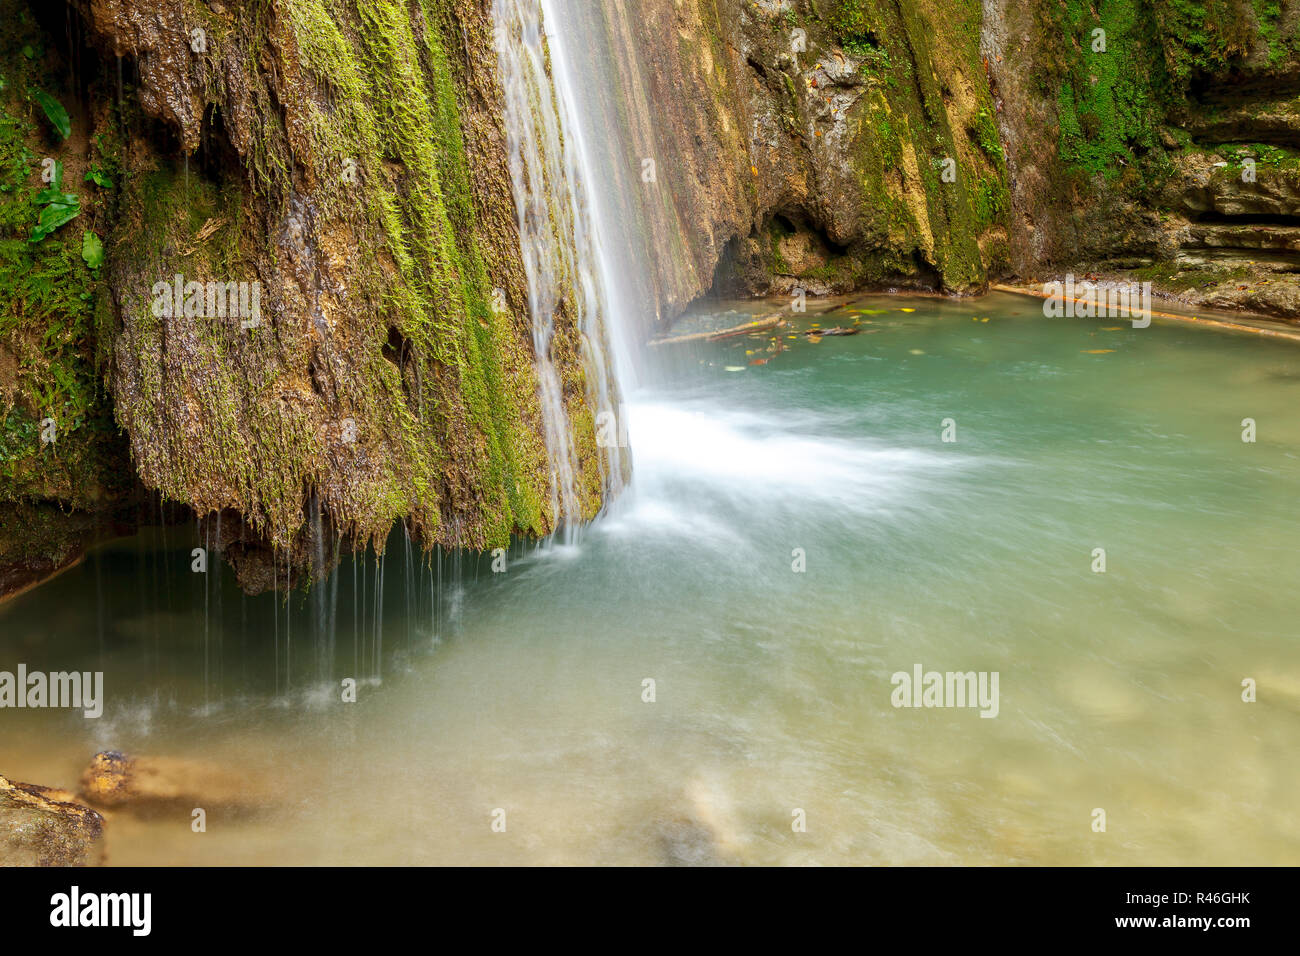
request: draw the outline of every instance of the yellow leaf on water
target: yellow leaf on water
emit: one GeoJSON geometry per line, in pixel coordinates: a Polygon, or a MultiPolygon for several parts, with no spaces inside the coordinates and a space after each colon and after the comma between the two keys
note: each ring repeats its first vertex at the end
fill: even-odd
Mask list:
{"type": "Polygon", "coordinates": [[[1093,350],[1083,350],[1085,354],[1108,354],[1116,351],[1112,349],[1095,349],[1093,350]]]}
{"type": "Polygon", "coordinates": [[[1123,327],[1105,327],[1101,330],[1106,331],[1116,331],[1123,330],[1123,327]]]}
{"type": "Polygon", "coordinates": [[[915,312],[915,308],[902,308],[899,310],[905,313],[910,313],[915,312]]]}
{"type": "Polygon", "coordinates": [[[811,335],[807,337],[808,341],[812,343],[818,343],[822,340],[822,336],[818,335],[811,335]]]}
{"type": "Polygon", "coordinates": [[[981,324],[982,323],[987,323],[991,320],[987,317],[985,317],[980,319],[981,324]]]}

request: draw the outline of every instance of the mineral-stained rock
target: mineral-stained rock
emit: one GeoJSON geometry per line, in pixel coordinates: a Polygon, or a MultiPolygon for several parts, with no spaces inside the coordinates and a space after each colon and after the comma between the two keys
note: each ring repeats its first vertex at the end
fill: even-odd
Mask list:
{"type": "Polygon", "coordinates": [[[1176,158],[1173,168],[1174,174],[1167,185],[1162,199],[1172,211],[1192,218],[1209,215],[1225,223],[1236,217],[1270,217],[1279,221],[1300,216],[1300,180],[1291,175],[1276,175],[1267,166],[1253,177],[1244,174],[1243,166],[1227,164],[1217,153],[1188,151],[1176,158]]]}
{"type": "Polygon", "coordinates": [[[1006,177],[992,99],[977,45],[980,3],[922,0],[901,3],[752,3],[747,0],[612,0],[606,4],[568,2],[551,5],[557,33],[583,39],[568,51],[581,75],[592,78],[576,92],[586,116],[606,133],[609,186],[603,198],[624,222],[637,223],[629,240],[631,261],[656,263],[630,280],[644,285],[637,300],[659,322],[668,322],[695,297],[710,290],[725,295],[833,294],[867,286],[915,285],[962,293],[982,287],[989,270],[1004,266],[1006,177]],[[655,162],[654,183],[642,181],[643,162],[655,162]]]}
{"type": "Polygon", "coordinates": [[[81,799],[105,809],[124,810],[143,816],[182,814],[188,815],[195,809],[252,810],[264,804],[265,788],[245,774],[233,772],[228,768],[199,761],[168,757],[130,756],[116,751],[104,751],[95,756],[81,777],[81,799]]]}
{"type": "Polygon", "coordinates": [[[0,775],[0,866],[80,866],[101,864],[104,859],[102,836],[104,821],[98,812],[77,803],[71,793],[30,784],[13,782],[0,775]]]}

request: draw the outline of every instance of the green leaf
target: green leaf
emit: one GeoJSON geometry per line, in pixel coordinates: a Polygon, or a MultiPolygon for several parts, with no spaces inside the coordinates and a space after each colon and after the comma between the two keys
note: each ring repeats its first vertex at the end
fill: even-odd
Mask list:
{"type": "Polygon", "coordinates": [[[76,197],[66,193],[74,202],[70,204],[61,202],[51,204],[42,209],[36,226],[29,241],[34,242],[39,242],[63,225],[75,218],[80,213],[79,202],[76,197]]]}
{"type": "Polygon", "coordinates": [[[75,194],[67,193],[53,187],[48,187],[37,193],[33,200],[35,204],[43,205],[54,203],[65,205],[72,205],[79,204],[79,199],[75,194]]]}
{"type": "Polygon", "coordinates": [[[61,135],[62,139],[67,139],[71,132],[70,118],[66,110],[58,100],[42,90],[34,89],[33,95],[52,124],[61,135]]]}
{"type": "Polygon", "coordinates": [[[93,167],[85,174],[85,180],[93,182],[103,188],[112,188],[113,184],[110,177],[97,167],[93,167]]]}
{"type": "Polygon", "coordinates": [[[95,232],[88,230],[83,234],[82,253],[82,258],[90,269],[96,270],[102,265],[104,258],[104,251],[102,242],[95,232]]]}

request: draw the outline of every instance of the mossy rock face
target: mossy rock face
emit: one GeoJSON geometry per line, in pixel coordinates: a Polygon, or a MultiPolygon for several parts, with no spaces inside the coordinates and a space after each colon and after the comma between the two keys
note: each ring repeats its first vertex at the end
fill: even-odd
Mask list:
{"type": "Polygon", "coordinates": [[[1184,302],[1265,312],[1293,320],[1300,319],[1300,285],[1295,278],[1293,236],[1300,223],[1295,201],[1300,165],[1300,20],[1292,5],[1266,0],[1036,0],[1028,5],[996,0],[986,28],[994,63],[991,75],[1003,104],[1011,147],[1009,161],[1015,173],[1011,243],[1016,269],[1026,276],[1067,269],[1122,270],[1130,258],[1151,262],[1155,280],[1184,302]]]}
{"type": "Polygon", "coordinates": [[[88,103],[66,69],[64,58],[29,6],[14,0],[0,0],[0,598],[26,587],[77,560],[99,526],[113,522],[102,513],[116,511],[133,499],[138,489],[99,366],[98,325],[108,306],[99,250],[115,216],[118,143],[115,127],[103,104],[88,103]],[[53,228],[41,228],[56,202],[64,211],[53,228]]]}
{"type": "MultiPolygon", "coordinates": [[[[123,3],[91,7],[90,25],[106,49],[130,50],[138,63],[144,112],[170,125],[191,157],[188,164],[144,150],[127,165],[124,221],[110,244],[110,279],[119,325],[112,347],[113,393],[144,483],[204,513],[233,509],[277,549],[296,549],[310,495],[337,534],[381,544],[395,520],[403,520],[426,545],[497,546],[513,532],[546,533],[554,520],[543,508],[549,475],[539,431],[522,273],[512,233],[504,154],[489,24],[479,3],[296,2],[225,10],[200,4],[123,3]],[[189,314],[157,313],[157,293],[177,276],[188,282],[259,284],[262,322],[189,314]],[[507,311],[492,311],[493,290],[503,289],[507,311]]],[[[599,496],[599,474],[583,476],[586,496],[599,496]]],[[[577,350],[556,360],[578,366],[577,350]]]]}
{"type": "MultiPolygon", "coordinates": [[[[524,273],[515,224],[489,5],[473,0],[291,0],[256,5],[144,0],[72,3],[85,74],[67,79],[72,135],[57,154],[84,196],[80,220],[97,231],[83,257],[83,230],[66,226],[39,244],[27,244],[42,145],[37,92],[71,71],[23,1],[0,0],[6,23],[0,41],[25,67],[0,89],[0,282],[8,292],[0,339],[0,501],[47,501],[92,510],[141,486],[203,514],[237,517],[246,583],[266,577],[252,566],[284,551],[293,566],[307,566],[318,538],[381,547],[398,520],[425,546],[496,547],[515,533],[542,535],[554,529],[524,273]],[[41,441],[42,422],[56,420],[59,443],[41,441]],[[79,182],[92,165],[111,190],[79,182]],[[104,476],[127,475],[126,491],[108,481],[104,476]]],[[[559,370],[576,449],[578,508],[590,519],[602,506],[602,483],[578,332],[573,317],[561,309],[551,359],[559,370]]]]}
{"type": "Polygon", "coordinates": [[[649,189],[631,177],[616,190],[626,219],[637,223],[645,249],[638,257],[655,264],[656,282],[646,292],[648,322],[669,320],[695,297],[709,291],[740,294],[828,293],[873,286],[915,285],[957,293],[977,290],[1006,265],[1007,174],[996,114],[980,52],[980,0],[776,0],[756,3],[739,0],[631,0],[618,6],[593,4],[590,18],[576,27],[591,50],[589,72],[618,99],[605,126],[620,133],[628,168],[651,156],[659,166],[657,185],[649,189]]]}

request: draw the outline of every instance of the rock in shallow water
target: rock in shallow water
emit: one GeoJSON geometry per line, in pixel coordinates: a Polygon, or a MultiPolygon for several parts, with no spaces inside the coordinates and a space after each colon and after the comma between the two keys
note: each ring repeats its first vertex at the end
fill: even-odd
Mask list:
{"type": "Polygon", "coordinates": [[[131,756],[115,751],[105,751],[96,755],[81,777],[81,799],[104,809],[127,810],[143,816],[181,813],[188,815],[195,809],[251,810],[264,804],[264,787],[251,781],[247,776],[224,767],[197,761],[165,757],[131,756]]]}
{"type": "Polygon", "coordinates": [[[11,781],[0,775],[0,866],[82,866],[103,864],[103,818],[92,809],[75,803],[73,795],[64,791],[11,781]]]}

